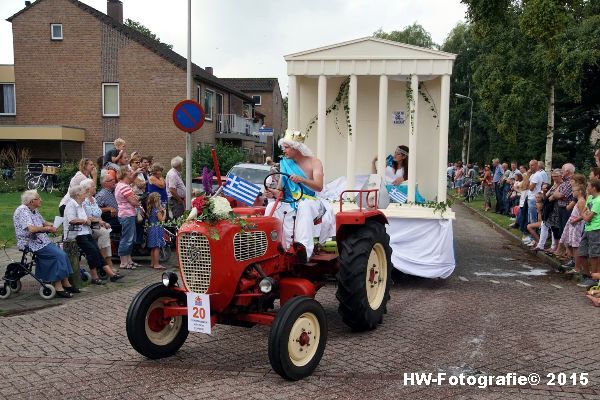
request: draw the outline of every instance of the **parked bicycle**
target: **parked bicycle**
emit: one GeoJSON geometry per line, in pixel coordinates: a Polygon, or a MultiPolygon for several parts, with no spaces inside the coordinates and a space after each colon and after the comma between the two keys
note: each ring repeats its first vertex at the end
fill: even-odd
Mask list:
{"type": "Polygon", "coordinates": [[[26,177],[29,173],[29,178],[26,178],[27,184],[28,189],[35,189],[44,190],[51,193],[55,190],[55,186],[56,176],[58,172],[58,167],[46,165],[42,164],[42,172],[37,174],[33,172],[28,170],[26,177]]]}

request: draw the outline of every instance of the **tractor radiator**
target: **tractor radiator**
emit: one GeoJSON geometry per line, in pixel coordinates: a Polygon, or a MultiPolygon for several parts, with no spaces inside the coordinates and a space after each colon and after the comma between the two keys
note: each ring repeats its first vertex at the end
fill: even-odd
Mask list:
{"type": "Polygon", "coordinates": [[[210,284],[211,266],[210,246],[207,237],[202,234],[196,233],[187,233],[179,235],[178,242],[178,253],[182,274],[182,278],[186,288],[190,291],[200,294],[206,293],[210,284]]]}
{"type": "Polygon", "coordinates": [[[266,233],[262,231],[255,231],[243,232],[236,233],[233,240],[234,248],[234,256],[237,261],[243,261],[254,258],[263,256],[266,252],[268,243],[266,233]]]}

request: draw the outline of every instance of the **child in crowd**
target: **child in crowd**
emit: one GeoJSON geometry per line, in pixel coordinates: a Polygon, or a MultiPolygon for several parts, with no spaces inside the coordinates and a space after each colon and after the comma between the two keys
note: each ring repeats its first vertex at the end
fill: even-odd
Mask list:
{"type": "Polygon", "coordinates": [[[597,195],[600,193],[600,179],[591,179],[587,188],[588,196],[586,202],[586,208],[581,216],[585,222],[584,231],[581,241],[576,259],[576,270],[581,271],[584,278],[579,285],[588,288],[597,284],[597,280],[592,279],[591,275],[598,277],[597,273],[600,272],[600,196],[597,195]]]}
{"type": "Polygon", "coordinates": [[[160,265],[159,258],[160,248],[165,247],[164,232],[164,228],[159,224],[165,221],[166,215],[164,208],[162,208],[160,194],[156,192],[152,192],[148,197],[147,203],[148,215],[147,242],[147,248],[151,249],[151,258],[152,268],[160,270],[165,270],[164,266],[160,265]]]}
{"type": "Polygon", "coordinates": [[[541,227],[542,221],[542,217],[543,197],[542,193],[538,193],[535,198],[536,200],[535,206],[537,211],[538,218],[536,222],[527,225],[527,229],[531,237],[534,238],[534,242],[533,242],[531,247],[536,248],[538,242],[539,242],[540,238],[536,230],[541,227]]]}
{"type": "MultiPolygon", "coordinates": [[[[577,254],[584,226],[584,222],[582,216],[586,208],[585,191],[581,185],[574,185],[572,188],[574,196],[576,200],[576,204],[566,225],[560,240],[567,247],[567,255],[574,258],[577,254]]],[[[568,274],[579,273],[579,270],[575,268],[575,264],[572,259],[571,262],[564,265],[565,271],[568,274]]]]}
{"type": "Polygon", "coordinates": [[[115,149],[108,150],[104,156],[103,163],[104,167],[115,170],[118,170],[120,167],[119,162],[125,155],[125,148],[126,142],[121,138],[117,138],[114,142],[115,149]]]}

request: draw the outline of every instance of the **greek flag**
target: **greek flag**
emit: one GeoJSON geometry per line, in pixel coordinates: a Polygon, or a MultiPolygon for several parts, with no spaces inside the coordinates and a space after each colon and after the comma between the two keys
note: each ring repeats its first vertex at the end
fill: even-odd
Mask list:
{"type": "Polygon", "coordinates": [[[260,187],[237,176],[233,174],[227,175],[227,180],[225,185],[223,189],[224,194],[233,198],[247,205],[253,205],[257,197],[261,192],[260,187]]]}
{"type": "Polygon", "coordinates": [[[396,188],[392,188],[389,192],[389,196],[394,202],[399,203],[406,203],[407,199],[407,196],[396,188]]]}

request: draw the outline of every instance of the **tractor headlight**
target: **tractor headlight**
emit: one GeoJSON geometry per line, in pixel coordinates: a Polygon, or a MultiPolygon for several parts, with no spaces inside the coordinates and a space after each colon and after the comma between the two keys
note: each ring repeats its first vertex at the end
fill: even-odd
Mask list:
{"type": "Polygon", "coordinates": [[[262,293],[266,294],[271,292],[275,286],[275,281],[273,278],[269,277],[265,277],[260,281],[259,286],[259,287],[262,293]]]}
{"type": "Polygon", "coordinates": [[[163,285],[167,287],[171,287],[176,285],[178,281],[178,276],[176,273],[172,272],[164,272],[162,275],[162,281],[163,285]]]}

